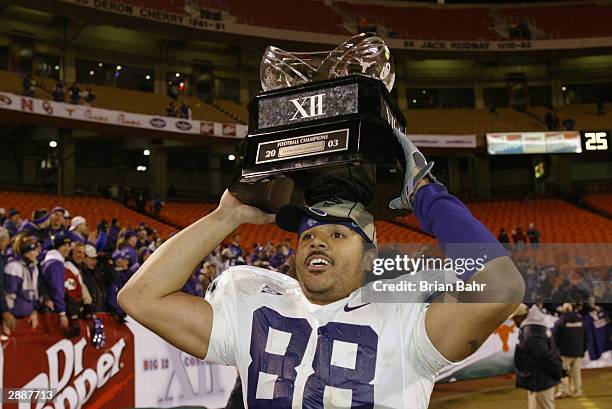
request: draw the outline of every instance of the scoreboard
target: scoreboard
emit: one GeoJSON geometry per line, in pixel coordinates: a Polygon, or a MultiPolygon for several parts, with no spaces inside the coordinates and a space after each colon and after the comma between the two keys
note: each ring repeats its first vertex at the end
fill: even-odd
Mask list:
{"type": "Polygon", "coordinates": [[[584,151],[608,151],[610,148],[610,139],[611,131],[607,130],[603,131],[583,131],[582,133],[583,147],[584,151]]]}

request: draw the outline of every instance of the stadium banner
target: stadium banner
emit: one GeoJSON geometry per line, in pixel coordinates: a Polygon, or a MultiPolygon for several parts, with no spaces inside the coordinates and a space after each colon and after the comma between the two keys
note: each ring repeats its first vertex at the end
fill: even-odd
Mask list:
{"type": "Polygon", "coordinates": [[[550,132],[520,132],[486,133],[487,150],[490,155],[525,154],[566,153],[582,153],[582,146],[579,132],[571,131],[552,131],[550,132]]]}
{"type": "MultiPolygon", "coordinates": [[[[449,382],[495,376],[514,373],[514,353],[518,340],[519,330],[513,321],[509,319],[500,326],[483,344],[474,354],[462,361],[443,369],[436,378],[436,382],[449,382]]],[[[581,365],[582,369],[612,367],[612,351],[601,353],[596,359],[590,360],[592,351],[588,350],[582,361],[581,365]]],[[[543,314],[547,326],[551,331],[558,318],[548,314],[543,314]]],[[[594,317],[588,317],[596,323],[600,321],[603,326],[610,325],[607,320],[596,317],[596,312],[594,317]]]]}
{"type": "Polygon", "coordinates": [[[167,343],[161,338],[134,320],[128,317],[127,324],[134,336],[135,346],[135,400],[138,407],[171,407],[195,405],[210,408],[221,408],[225,406],[236,381],[237,371],[234,367],[230,367],[207,363],[188,354],[167,343]]]}
{"type": "Polygon", "coordinates": [[[33,405],[22,403],[7,403],[7,388],[38,390],[51,390],[53,395],[57,394],[57,400],[47,403],[45,408],[50,409],[60,408],[73,409],[81,407],[107,409],[133,407],[137,404],[134,394],[134,341],[130,330],[107,314],[100,314],[99,318],[103,320],[106,338],[104,347],[97,349],[90,343],[91,335],[86,321],[80,319],[81,335],[70,339],[64,337],[59,330],[59,316],[55,314],[39,314],[39,327],[33,330],[24,318],[17,320],[17,326],[13,334],[2,342],[2,357],[0,367],[3,378],[0,384],[5,394],[5,402],[1,409],[43,408],[43,404],[33,405]]]}
{"type": "Polygon", "coordinates": [[[0,109],[51,117],[96,123],[104,125],[118,126],[176,133],[231,138],[244,138],[247,133],[247,126],[239,124],[225,124],[217,122],[203,121],[161,116],[156,116],[97,108],[84,105],[76,105],[22,96],[10,93],[0,92],[0,109]]]}
{"type": "MultiPolygon", "coordinates": [[[[192,29],[235,34],[271,39],[293,40],[300,42],[310,42],[335,45],[343,43],[346,39],[346,35],[340,35],[257,26],[255,31],[253,25],[237,23],[232,15],[226,18],[225,13],[202,9],[197,16],[197,10],[190,10],[186,8],[184,13],[141,6],[120,1],[106,0],[59,0],[59,1],[117,15],[157,22],[192,29]]],[[[427,40],[384,38],[390,48],[395,49],[454,52],[502,52],[542,50],[599,48],[612,46],[612,37],[596,37],[594,38],[569,39],[523,40],[491,41],[467,40],[427,40]]]]}
{"type": "Polygon", "coordinates": [[[0,398],[0,409],[43,408],[42,404],[38,405],[14,402],[6,403],[6,396],[9,390],[48,390],[58,398],[46,403],[45,409],[74,408],[105,409],[143,407],[173,407],[185,405],[195,405],[216,408],[224,407],[235,384],[237,373],[235,368],[209,364],[178,350],[147,329],[128,317],[126,324],[119,322],[109,314],[99,312],[98,317],[104,322],[105,345],[97,350],[91,343],[91,333],[86,320],[80,320],[81,336],[69,339],[64,337],[59,330],[59,319],[57,314],[39,314],[40,326],[33,330],[25,319],[18,319],[16,329],[10,337],[3,337],[0,353],[0,388],[4,388],[5,404],[0,398]]]}
{"type": "Polygon", "coordinates": [[[437,148],[476,148],[477,144],[476,135],[435,135],[413,134],[409,134],[408,136],[413,143],[418,147],[437,148]]]}

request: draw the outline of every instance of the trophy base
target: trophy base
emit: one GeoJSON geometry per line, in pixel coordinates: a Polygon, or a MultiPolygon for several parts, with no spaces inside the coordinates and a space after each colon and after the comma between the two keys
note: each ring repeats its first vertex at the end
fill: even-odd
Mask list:
{"type": "Polygon", "coordinates": [[[389,202],[399,194],[397,187],[403,185],[403,175],[394,168],[387,168],[373,164],[355,163],[347,163],[341,165],[329,166],[322,168],[283,173],[272,179],[263,179],[256,181],[235,183],[231,185],[229,189],[243,203],[258,207],[268,213],[275,213],[284,205],[288,203],[301,204],[310,206],[333,197],[364,203],[368,211],[373,214],[375,220],[389,220],[406,215],[406,210],[394,210],[389,208],[389,202]]]}

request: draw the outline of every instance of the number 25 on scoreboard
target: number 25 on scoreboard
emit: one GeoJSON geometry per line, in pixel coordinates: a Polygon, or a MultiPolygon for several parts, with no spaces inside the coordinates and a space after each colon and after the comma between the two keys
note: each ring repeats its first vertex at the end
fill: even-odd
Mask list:
{"type": "Polygon", "coordinates": [[[585,145],[586,150],[591,151],[597,150],[602,151],[608,150],[608,142],[607,138],[608,134],[607,132],[585,132],[584,136],[586,140],[585,145]]]}

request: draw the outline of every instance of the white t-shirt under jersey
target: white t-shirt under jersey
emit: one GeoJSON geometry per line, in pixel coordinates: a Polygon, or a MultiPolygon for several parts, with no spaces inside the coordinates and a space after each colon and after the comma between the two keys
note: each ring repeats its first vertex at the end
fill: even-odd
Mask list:
{"type": "Polygon", "coordinates": [[[249,409],[260,408],[392,408],[427,409],[437,371],[452,363],[436,350],[426,334],[424,321],[428,303],[363,303],[358,289],[348,297],[327,305],[312,304],[303,294],[298,281],[279,273],[250,266],[236,266],[226,271],[210,285],[206,297],[213,309],[213,325],[206,361],[237,367],[242,379],[244,401],[249,409]]]}

